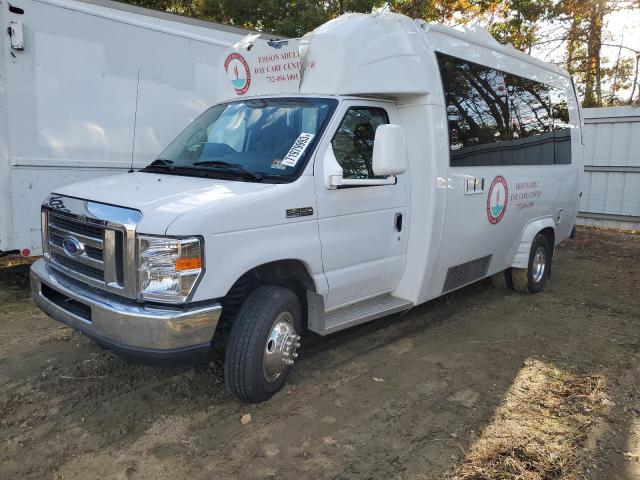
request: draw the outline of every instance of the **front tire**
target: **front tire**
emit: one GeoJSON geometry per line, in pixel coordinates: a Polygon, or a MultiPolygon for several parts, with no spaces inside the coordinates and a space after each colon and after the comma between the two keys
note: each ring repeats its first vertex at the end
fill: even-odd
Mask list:
{"type": "Polygon", "coordinates": [[[527,269],[512,268],[512,275],[513,289],[521,293],[531,293],[532,294],[539,293],[543,288],[550,275],[553,249],[548,240],[543,234],[538,234],[534,239],[531,246],[528,267],[527,269]]]}
{"type": "Polygon", "coordinates": [[[225,382],[227,390],[243,402],[259,403],[267,400],[281,389],[296,357],[300,338],[298,334],[301,330],[301,304],[296,294],[287,288],[276,286],[260,286],[247,297],[241,306],[233,322],[225,354],[225,382]]]}

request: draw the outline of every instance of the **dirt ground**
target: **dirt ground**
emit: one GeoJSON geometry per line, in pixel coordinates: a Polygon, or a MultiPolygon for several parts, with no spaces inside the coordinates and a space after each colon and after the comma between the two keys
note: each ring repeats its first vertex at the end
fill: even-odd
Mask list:
{"type": "Polygon", "coordinates": [[[212,369],[164,370],[128,365],[106,353],[86,339],[46,317],[30,302],[27,281],[28,265],[0,268],[0,479],[307,479],[583,479],[640,480],[640,236],[607,231],[580,229],[577,241],[566,240],[557,251],[552,278],[543,293],[532,297],[494,288],[485,280],[411,311],[325,338],[306,338],[300,360],[284,390],[268,402],[257,406],[242,405],[224,392],[221,378],[212,369]],[[239,418],[250,412],[251,422],[243,426],[239,418]]]}

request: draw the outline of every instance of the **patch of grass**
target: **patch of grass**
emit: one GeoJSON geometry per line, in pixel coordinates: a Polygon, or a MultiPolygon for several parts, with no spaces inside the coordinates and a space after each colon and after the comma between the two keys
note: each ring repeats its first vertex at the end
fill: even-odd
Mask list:
{"type": "Polygon", "coordinates": [[[458,480],[549,480],[556,479],[577,480],[580,476],[580,456],[586,444],[590,428],[598,417],[604,414],[610,403],[605,392],[604,381],[600,375],[594,374],[579,375],[538,360],[529,359],[516,377],[502,405],[497,409],[493,420],[471,446],[463,462],[455,469],[450,478],[458,480]]]}
{"type": "Polygon", "coordinates": [[[551,368],[547,370],[543,373],[550,379],[553,380],[561,385],[564,381],[564,373],[554,368],[551,368]]]}

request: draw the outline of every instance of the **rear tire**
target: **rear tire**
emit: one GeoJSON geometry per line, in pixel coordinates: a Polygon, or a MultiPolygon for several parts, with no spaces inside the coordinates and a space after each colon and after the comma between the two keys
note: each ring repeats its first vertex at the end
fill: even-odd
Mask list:
{"type": "Polygon", "coordinates": [[[301,304],[296,294],[287,288],[276,286],[260,286],[249,294],[241,306],[232,325],[225,353],[225,382],[227,390],[243,402],[252,403],[259,403],[267,400],[282,388],[294,360],[299,342],[298,334],[301,330],[301,304]]]}
{"type": "Polygon", "coordinates": [[[512,268],[512,280],[514,290],[526,294],[532,294],[539,293],[543,288],[550,275],[552,255],[553,251],[547,238],[543,234],[538,234],[534,239],[532,243],[529,258],[528,268],[524,269],[512,268]]]}

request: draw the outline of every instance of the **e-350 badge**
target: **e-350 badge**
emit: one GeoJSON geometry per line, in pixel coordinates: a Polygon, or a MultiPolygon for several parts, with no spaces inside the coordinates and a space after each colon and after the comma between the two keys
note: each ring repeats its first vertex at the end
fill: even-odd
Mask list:
{"type": "Polygon", "coordinates": [[[300,207],[298,208],[287,209],[286,212],[286,218],[293,218],[305,216],[309,216],[313,215],[313,207],[300,207]]]}

